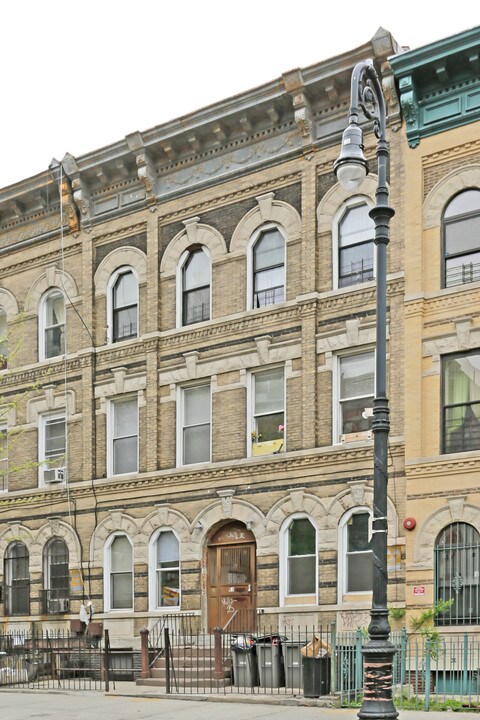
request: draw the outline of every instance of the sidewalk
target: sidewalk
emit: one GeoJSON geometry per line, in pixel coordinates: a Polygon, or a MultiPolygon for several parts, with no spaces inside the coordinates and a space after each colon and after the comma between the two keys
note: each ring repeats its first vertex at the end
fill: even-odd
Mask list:
{"type": "MultiPolygon", "coordinates": [[[[109,717],[118,720],[157,720],[161,717],[171,720],[228,720],[357,720],[358,708],[340,709],[319,706],[319,700],[270,695],[218,695],[202,696],[196,695],[184,696],[160,694],[151,688],[138,687],[131,683],[118,682],[114,691],[108,693],[96,690],[44,690],[0,689],[0,700],[3,716],[11,720],[36,720],[40,717],[53,720],[60,717],[64,720],[81,720],[86,717],[90,720],[104,720],[109,717]]],[[[399,720],[448,720],[450,713],[438,712],[400,711],[399,720]]],[[[461,720],[473,720],[479,713],[455,713],[455,717],[461,720]]]]}
{"type": "MultiPolygon", "coordinates": [[[[316,708],[316,717],[320,720],[356,720],[359,708],[336,708],[328,707],[325,699],[312,699],[301,697],[293,697],[277,694],[237,694],[231,693],[206,695],[188,694],[190,695],[165,694],[150,686],[139,686],[129,682],[115,682],[115,690],[111,683],[109,696],[128,697],[140,697],[168,701],[176,701],[182,704],[193,702],[204,702],[209,703],[208,716],[210,720],[224,720],[226,714],[225,705],[237,704],[255,706],[268,706],[279,709],[274,715],[282,720],[301,720],[301,713],[303,708],[316,708]]],[[[399,712],[399,720],[446,720],[452,716],[457,720],[473,720],[480,715],[480,711],[459,712],[450,710],[444,711],[435,711],[401,710],[397,708],[399,712]]],[[[252,720],[257,716],[248,712],[252,720]]]]}

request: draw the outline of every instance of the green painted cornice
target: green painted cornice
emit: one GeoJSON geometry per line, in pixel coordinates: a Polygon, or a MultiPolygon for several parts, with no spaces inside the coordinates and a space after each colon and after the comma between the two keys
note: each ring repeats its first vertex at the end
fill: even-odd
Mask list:
{"type": "Polygon", "coordinates": [[[480,25],[459,34],[444,39],[412,51],[408,51],[388,58],[398,86],[403,117],[405,122],[409,147],[417,147],[421,138],[476,121],[480,119],[480,25]]]}

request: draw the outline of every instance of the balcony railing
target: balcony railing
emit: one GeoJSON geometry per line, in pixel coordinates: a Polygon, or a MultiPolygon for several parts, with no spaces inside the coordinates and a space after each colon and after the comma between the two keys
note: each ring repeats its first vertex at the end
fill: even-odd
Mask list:
{"type": "Polygon", "coordinates": [[[461,265],[457,265],[449,268],[448,265],[446,269],[445,286],[448,287],[475,282],[480,280],[480,263],[475,263],[469,262],[461,265]]]}
{"type": "Polygon", "coordinates": [[[254,292],[253,303],[253,307],[256,308],[264,307],[270,305],[284,302],[285,298],[285,290],[284,285],[282,285],[254,292]]]}

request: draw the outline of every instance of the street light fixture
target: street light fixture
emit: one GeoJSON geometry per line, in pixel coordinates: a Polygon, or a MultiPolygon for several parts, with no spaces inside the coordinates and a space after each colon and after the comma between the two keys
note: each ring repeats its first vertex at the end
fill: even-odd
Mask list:
{"type": "Polygon", "coordinates": [[[389,152],[386,140],[386,108],[380,81],[371,61],[357,63],[353,71],[351,82],[351,100],[349,124],[343,134],[341,153],[333,165],[338,181],[347,190],[359,189],[369,170],[368,163],[364,154],[363,133],[358,123],[359,107],[367,119],[373,121],[377,144],[376,153],[378,168],[378,179],[376,191],[376,205],[369,213],[375,224],[376,268],[376,342],[375,365],[375,392],[372,427],[374,439],[374,475],[372,532],[373,562],[373,584],[371,618],[368,630],[370,639],[364,650],[364,698],[358,717],[364,720],[392,720],[399,717],[392,700],[392,668],[395,649],[389,640],[390,631],[387,602],[387,504],[389,409],[386,391],[386,325],[387,247],[389,240],[389,222],[395,211],[388,205],[387,166],[389,152]]]}

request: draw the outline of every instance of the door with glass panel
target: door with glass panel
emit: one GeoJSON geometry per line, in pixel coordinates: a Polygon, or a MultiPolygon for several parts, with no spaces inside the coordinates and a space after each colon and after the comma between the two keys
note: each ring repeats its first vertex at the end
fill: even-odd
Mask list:
{"type": "Polygon", "coordinates": [[[254,631],[256,615],[256,547],[253,534],[242,523],[234,522],[223,527],[213,536],[208,549],[208,623],[210,632],[214,627],[220,627],[229,631],[254,631]]]}

